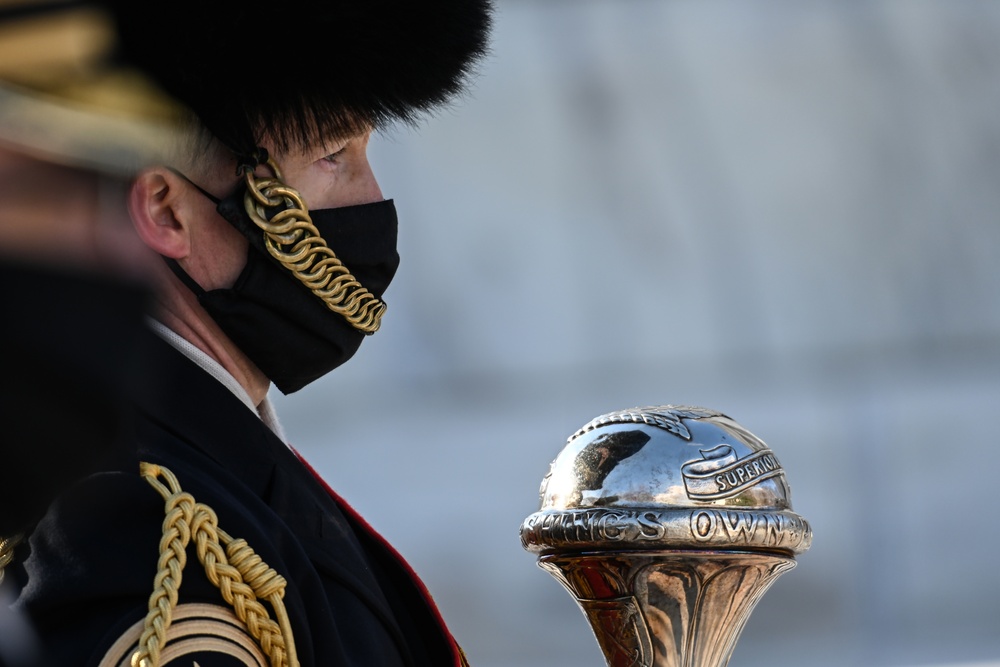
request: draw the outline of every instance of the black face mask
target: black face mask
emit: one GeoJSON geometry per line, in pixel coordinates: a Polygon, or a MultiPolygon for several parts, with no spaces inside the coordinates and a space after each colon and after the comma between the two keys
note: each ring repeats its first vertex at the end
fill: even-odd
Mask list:
{"type": "MultiPolygon", "coordinates": [[[[221,200],[198,188],[218,205],[216,210],[250,240],[246,265],[232,288],[205,291],[171,259],[168,263],[181,280],[195,293],[200,304],[234,343],[284,394],[292,393],[350,359],[358,349],[365,335],[340,314],[336,313],[268,253],[261,230],[252,222],[244,206],[245,185],[241,183],[234,193],[221,200]]],[[[327,244],[363,287],[380,299],[398,267],[396,211],[391,200],[339,208],[308,211],[313,223],[327,244]]]]}

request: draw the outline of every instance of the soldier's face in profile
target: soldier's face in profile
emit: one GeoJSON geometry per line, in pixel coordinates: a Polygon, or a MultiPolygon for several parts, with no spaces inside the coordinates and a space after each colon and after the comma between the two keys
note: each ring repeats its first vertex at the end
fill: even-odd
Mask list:
{"type": "Polygon", "coordinates": [[[299,191],[310,209],[325,209],[381,201],[383,197],[367,157],[367,149],[371,133],[367,132],[345,139],[340,139],[313,146],[303,151],[295,150],[273,156],[282,171],[284,182],[299,191]]]}
{"type": "MultiPolygon", "coordinates": [[[[371,132],[285,152],[271,153],[281,171],[283,181],[300,193],[310,210],[333,208],[381,201],[383,196],[367,158],[367,149],[371,132]]],[[[199,282],[206,290],[233,287],[245,265],[247,256],[247,240],[218,214],[212,201],[193,191],[188,193],[202,223],[195,232],[199,237],[196,271],[200,278],[199,282]]],[[[194,177],[218,197],[227,195],[235,185],[233,165],[218,164],[207,170],[203,165],[199,170],[207,177],[194,177]]],[[[260,166],[257,171],[258,175],[269,175],[268,167],[260,166]]]]}

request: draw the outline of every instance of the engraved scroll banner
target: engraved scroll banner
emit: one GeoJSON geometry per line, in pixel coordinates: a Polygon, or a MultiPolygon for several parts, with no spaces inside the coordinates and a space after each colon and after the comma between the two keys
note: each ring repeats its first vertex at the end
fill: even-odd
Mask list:
{"type": "Polygon", "coordinates": [[[734,496],[746,489],[772,477],[782,474],[783,469],[771,450],[767,449],[760,450],[740,460],[730,445],[720,445],[713,448],[701,451],[703,458],[689,462],[682,466],[681,470],[688,496],[694,500],[713,500],[734,496]]]}

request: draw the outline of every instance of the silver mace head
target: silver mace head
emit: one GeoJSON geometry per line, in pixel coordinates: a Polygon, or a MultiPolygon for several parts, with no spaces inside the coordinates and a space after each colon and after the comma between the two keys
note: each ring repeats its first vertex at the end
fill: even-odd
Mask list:
{"type": "Polygon", "coordinates": [[[524,520],[520,531],[523,548],[539,555],[539,565],[555,577],[574,597],[591,624],[609,667],[725,667],[753,607],[779,575],[795,566],[794,556],[809,549],[812,535],[809,523],[791,510],[790,490],[781,464],[766,444],[727,416],[709,409],[666,405],[620,411],[598,417],[571,436],[541,484],[541,509],[524,520]]]}

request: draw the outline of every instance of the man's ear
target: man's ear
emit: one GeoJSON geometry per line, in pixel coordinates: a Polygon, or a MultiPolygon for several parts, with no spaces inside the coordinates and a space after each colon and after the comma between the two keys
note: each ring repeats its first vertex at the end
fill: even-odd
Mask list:
{"type": "Polygon", "coordinates": [[[177,259],[185,258],[190,252],[190,223],[189,184],[170,169],[163,167],[154,167],[142,170],[132,183],[128,198],[129,211],[137,234],[148,247],[161,256],[177,259]]]}

